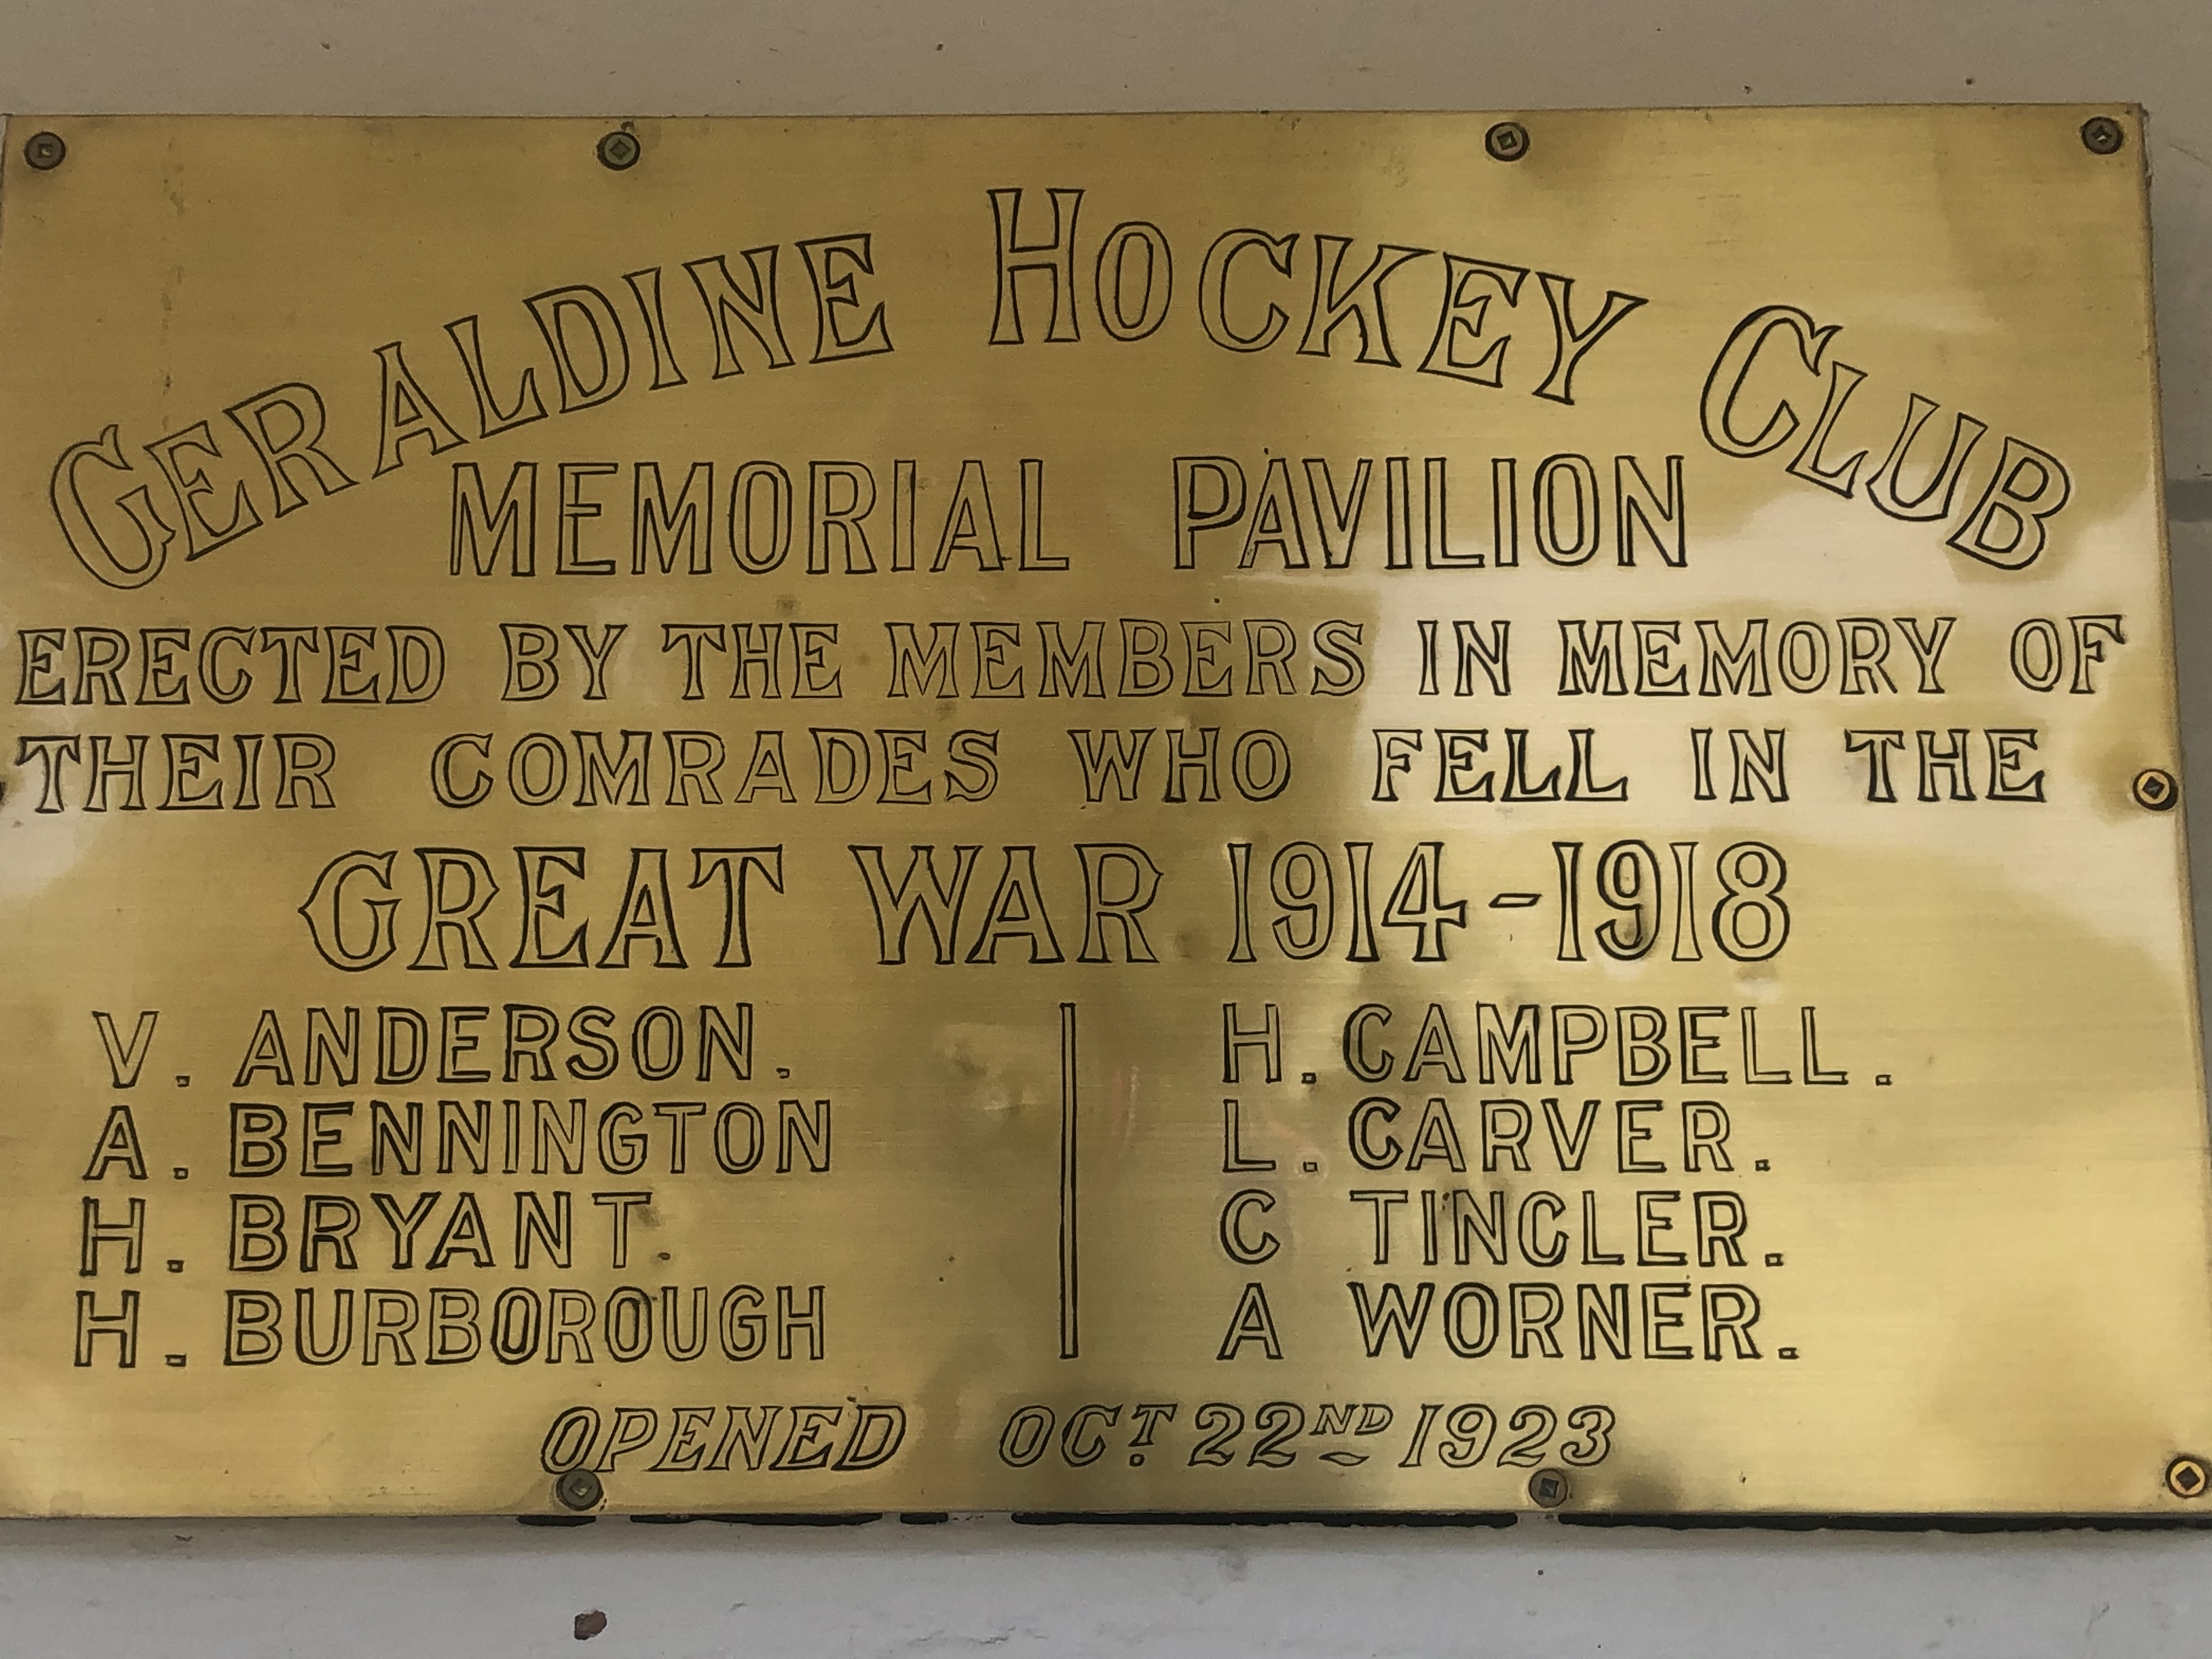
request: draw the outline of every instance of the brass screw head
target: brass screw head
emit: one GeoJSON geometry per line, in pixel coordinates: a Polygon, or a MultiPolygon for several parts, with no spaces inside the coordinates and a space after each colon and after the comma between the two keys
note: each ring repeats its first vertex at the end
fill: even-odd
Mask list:
{"type": "Polygon", "coordinates": [[[59,166],[66,156],[67,148],[65,143],[59,135],[49,131],[34,133],[24,143],[23,152],[25,160],[33,169],[43,171],[51,170],[59,166]]]}
{"type": "Polygon", "coordinates": [[[641,143],[633,133],[620,129],[606,133],[598,143],[596,153],[600,163],[611,170],[626,170],[635,165],[641,156],[641,143]]]}
{"type": "Polygon", "coordinates": [[[1529,134],[1522,125],[1512,120],[1493,125],[1486,133],[1485,149],[1492,158],[1502,161],[1516,161],[1525,156],[1530,146],[1529,134]]]}
{"type": "Polygon", "coordinates": [[[2136,804],[2148,811],[2161,812],[2172,810],[2179,800],[2179,783],[2172,774],[2161,769],[2151,768],[2139,772],[2131,781],[2130,794],[2136,804]]]}
{"type": "Polygon", "coordinates": [[[588,1468],[574,1468],[562,1474],[554,1483],[554,1497],[562,1505],[569,1510],[580,1511],[596,1507],[603,1498],[602,1484],[598,1475],[588,1468]]]}
{"type": "Polygon", "coordinates": [[[2109,116],[2096,116],[2087,120],[2079,130],[2081,142],[2094,155],[2106,155],[2118,152],[2125,142],[2125,130],[2118,120],[2109,116]]]}
{"type": "Polygon", "coordinates": [[[2212,1485],[2212,1470],[2202,1458],[2183,1454],[2172,1459],[2165,1472],[2165,1482],[2169,1491],[2178,1497],[2185,1499],[2202,1498],[2212,1485]]]}
{"type": "Polygon", "coordinates": [[[1555,1468],[1545,1468],[1538,1471],[1529,1480],[1528,1489],[1529,1498],[1539,1507],[1545,1510],[1556,1509],[1565,1504],[1571,1493],[1570,1483],[1564,1472],[1555,1468]]]}

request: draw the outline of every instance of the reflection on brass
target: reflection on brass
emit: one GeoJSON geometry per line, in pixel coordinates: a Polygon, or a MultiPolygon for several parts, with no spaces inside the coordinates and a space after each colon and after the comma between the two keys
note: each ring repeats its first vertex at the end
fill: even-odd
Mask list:
{"type": "Polygon", "coordinates": [[[4,793],[0,1508],[23,1513],[1385,1510],[2171,1513],[2197,1496],[2212,1426],[2207,1173],[2158,477],[2141,144],[2083,142],[2106,111],[2026,107],[1754,112],[597,123],[51,118],[58,168],[10,144],[0,166],[0,542],[13,713],[4,793]]]}

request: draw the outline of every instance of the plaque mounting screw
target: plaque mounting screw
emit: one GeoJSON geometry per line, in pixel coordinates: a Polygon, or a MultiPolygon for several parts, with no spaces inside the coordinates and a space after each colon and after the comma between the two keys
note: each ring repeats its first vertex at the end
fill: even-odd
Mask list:
{"type": "Polygon", "coordinates": [[[564,1472],[554,1482],[554,1496],[560,1504],[568,1510],[580,1511],[597,1507],[603,1497],[602,1484],[597,1474],[589,1469],[580,1468],[564,1472]]]}
{"type": "Polygon", "coordinates": [[[2080,129],[2080,137],[2086,148],[2094,154],[2106,155],[2116,153],[2124,146],[2125,137],[2124,129],[2118,120],[2109,116],[2096,116],[2087,120],[2080,129]]]}
{"type": "Polygon", "coordinates": [[[597,143],[596,153],[601,164],[611,170],[626,170],[635,165],[641,156],[641,145],[636,137],[629,131],[620,129],[605,133],[597,143]]]}
{"type": "Polygon", "coordinates": [[[34,170],[47,171],[58,167],[65,158],[68,148],[59,135],[52,131],[41,131],[33,135],[24,143],[23,152],[25,160],[34,170]]]}
{"type": "Polygon", "coordinates": [[[2172,774],[2161,769],[2151,768],[2139,772],[2132,781],[2130,793],[2136,804],[2148,811],[2164,812],[2176,805],[2179,799],[2179,783],[2172,774]]]}
{"type": "Polygon", "coordinates": [[[1529,134],[1522,124],[1512,120],[1496,124],[1488,129],[1485,139],[1485,149],[1492,158],[1502,161],[1516,161],[1525,156],[1530,146],[1529,134]]]}
{"type": "Polygon", "coordinates": [[[1536,1505],[1544,1510],[1557,1509],[1565,1503],[1571,1492],[1570,1482],[1564,1472],[1555,1468],[1545,1468],[1538,1471],[1529,1480],[1528,1487],[1528,1496],[1536,1505]]]}
{"type": "Polygon", "coordinates": [[[2212,1472],[2204,1461],[2196,1456],[2185,1455],[2175,1457],[2167,1466],[2165,1474],[2165,1482],[2169,1491],[2178,1497],[2187,1500],[2203,1497],[2212,1485],[2212,1472]]]}

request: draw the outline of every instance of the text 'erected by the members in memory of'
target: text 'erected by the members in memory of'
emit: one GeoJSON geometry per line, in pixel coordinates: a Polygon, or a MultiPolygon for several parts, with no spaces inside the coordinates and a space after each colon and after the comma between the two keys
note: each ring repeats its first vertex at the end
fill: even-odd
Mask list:
{"type": "Polygon", "coordinates": [[[0,1510],[28,1513],[1474,1510],[2186,1513],[2212,1443],[2206,1152],[2185,889],[2137,118],[2087,143],[2087,110],[2024,108],[1550,115],[632,123],[16,119],[0,170],[0,559],[5,559],[4,1052],[0,1510]]]}

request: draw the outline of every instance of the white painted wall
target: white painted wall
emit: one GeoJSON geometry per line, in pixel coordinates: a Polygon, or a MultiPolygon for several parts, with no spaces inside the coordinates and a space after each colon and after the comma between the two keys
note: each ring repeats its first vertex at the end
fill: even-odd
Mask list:
{"type": "MultiPolygon", "coordinates": [[[[1507,1656],[2177,1656],[2212,1652],[2212,1534],[2128,1532],[1972,1536],[1566,1528],[1547,1520],[1506,1530],[1025,1528],[999,1519],[820,1532],[713,1525],[523,1529],[512,1522],[0,1523],[0,1656],[98,1659],[588,1653],[595,1659],[928,1655],[1507,1656]],[[579,1648],[574,1616],[598,1609],[605,1631],[579,1648]]],[[[2150,107],[2162,349],[2186,735],[2194,783],[2212,792],[2212,5],[2203,0],[1040,0],[1003,5],[963,0],[0,0],[0,110],[374,113],[789,113],[1329,107],[1534,109],[1556,106],[1942,100],[2137,100],[2150,107]]],[[[2212,939],[2212,813],[2198,811],[2199,937],[2212,939]]]]}

